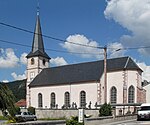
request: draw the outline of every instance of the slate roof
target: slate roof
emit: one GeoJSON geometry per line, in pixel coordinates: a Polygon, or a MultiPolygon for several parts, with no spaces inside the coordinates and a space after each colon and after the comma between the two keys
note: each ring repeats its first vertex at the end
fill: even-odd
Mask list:
{"type": "MultiPolygon", "coordinates": [[[[97,61],[84,63],[75,64],[62,66],[49,68],[43,69],[35,78],[30,84],[29,87],[48,86],[54,85],[69,84],[74,83],[78,84],[79,82],[98,81],[101,77],[103,73],[104,69],[103,60],[99,60],[101,61],[97,61]]],[[[107,72],[122,70],[126,69],[129,70],[138,70],[142,71],[133,60],[129,57],[120,57],[122,58],[107,59],[107,72]]]]}
{"type": "Polygon", "coordinates": [[[35,28],[33,39],[32,48],[31,52],[27,55],[27,58],[38,56],[46,57],[46,58],[50,59],[50,58],[46,53],[44,49],[43,39],[42,36],[42,32],[41,28],[39,15],[37,15],[37,18],[35,28]]]}

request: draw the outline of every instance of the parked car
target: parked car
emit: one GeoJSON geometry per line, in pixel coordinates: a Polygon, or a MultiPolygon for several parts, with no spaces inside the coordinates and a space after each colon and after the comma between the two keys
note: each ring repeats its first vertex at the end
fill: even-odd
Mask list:
{"type": "Polygon", "coordinates": [[[140,120],[145,119],[150,120],[150,104],[146,103],[145,103],[141,105],[137,113],[137,120],[140,120]]]}
{"type": "Polygon", "coordinates": [[[22,112],[18,113],[16,116],[15,114],[17,121],[21,122],[19,121],[30,121],[35,120],[33,121],[37,120],[37,119],[36,115],[31,114],[33,113],[27,112],[22,112]]]}

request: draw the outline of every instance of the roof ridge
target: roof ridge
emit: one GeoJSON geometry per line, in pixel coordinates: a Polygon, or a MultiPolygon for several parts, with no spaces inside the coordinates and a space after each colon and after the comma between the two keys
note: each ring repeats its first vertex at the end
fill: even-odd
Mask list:
{"type": "MultiPolygon", "coordinates": [[[[83,62],[71,64],[64,65],[51,67],[52,68],[66,67],[67,66],[78,65],[92,63],[100,62],[104,61],[104,59],[102,60],[98,60],[86,62],[83,62]]],[[[128,58],[130,56],[127,56],[123,57],[111,58],[107,59],[107,61],[110,60],[112,60],[124,58],[128,58]]]]}
{"type": "Polygon", "coordinates": [[[126,68],[129,62],[130,57],[128,57],[124,67],[124,70],[126,68]]]}

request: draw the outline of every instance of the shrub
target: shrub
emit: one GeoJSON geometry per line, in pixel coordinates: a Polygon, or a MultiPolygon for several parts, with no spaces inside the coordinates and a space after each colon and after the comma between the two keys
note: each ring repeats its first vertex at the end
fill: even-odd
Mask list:
{"type": "Polygon", "coordinates": [[[8,120],[8,118],[4,116],[0,116],[0,120],[8,120]]]}
{"type": "Polygon", "coordinates": [[[72,116],[74,117],[70,117],[72,118],[66,121],[66,125],[84,125],[84,123],[78,123],[78,117],[76,116],[77,117],[72,116]]]}
{"type": "Polygon", "coordinates": [[[35,108],[33,107],[29,107],[27,110],[33,114],[35,114],[35,108]]]}
{"type": "Polygon", "coordinates": [[[99,111],[99,116],[111,116],[112,114],[111,109],[111,105],[106,103],[104,103],[101,107],[99,111]]]}

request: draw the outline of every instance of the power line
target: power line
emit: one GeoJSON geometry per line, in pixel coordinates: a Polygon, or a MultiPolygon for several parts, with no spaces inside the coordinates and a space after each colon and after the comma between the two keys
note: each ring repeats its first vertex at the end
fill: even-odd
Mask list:
{"type": "MultiPolygon", "coordinates": [[[[1,22],[0,21],[0,25],[6,26],[11,28],[26,32],[28,33],[40,35],[46,38],[52,39],[58,41],[65,43],[63,42],[65,42],[76,45],[87,47],[89,47],[97,49],[103,49],[107,46],[104,47],[100,46],[94,46],[88,45],[77,43],[72,42],[67,40],[65,40],[58,38],[46,35],[42,34],[34,33],[34,32],[23,28],[17,27],[13,25],[8,24],[1,22]]],[[[117,51],[124,50],[137,49],[146,48],[150,48],[150,46],[142,46],[138,47],[133,47],[119,48],[120,49],[116,48],[116,52],[117,51]]],[[[107,47],[107,49],[115,49],[115,48],[107,47]]]]}
{"type": "Polygon", "coordinates": [[[46,35],[42,34],[35,33],[32,31],[22,28],[18,27],[8,24],[1,22],[0,21],[0,25],[1,25],[13,28],[14,29],[15,29],[26,32],[39,35],[43,36],[43,37],[51,39],[62,42],[65,43],[63,42],[68,42],[68,43],[81,46],[94,48],[99,49],[104,49],[104,47],[98,46],[99,47],[95,46],[87,45],[78,43],[70,42],[72,41],[65,40],[58,38],[46,35]]]}
{"type": "Polygon", "coordinates": [[[149,49],[150,47],[150,46],[142,46],[138,47],[129,47],[123,48],[124,50],[135,49],[149,49]]]}
{"type": "Polygon", "coordinates": [[[120,48],[116,48],[112,47],[114,48],[108,47],[106,48],[109,49],[114,49],[112,50],[117,49],[115,51],[125,50],[129,50],[140,49],[144,48],[145,49],[149,49],[150,47],[150,46],[140,46],[138,47],[128,47],[120,48]]]}
{"type": "MultiPolygon", "coordinates": [[[[91,54],[96,55],[100,55],[103,53],[85,53],[73,52],[63,51],[61,50],[49,49],[46,48],[45,50],[51,51],[64,53],[75,54],[86,54],[90,55],[88,54],[93,55],[91,54]]],[[[32,48],[32,46],[18,43],[10,41],[2,40],[0,38],[0,42],[11,44],[25,47],[32,48]]]]}

